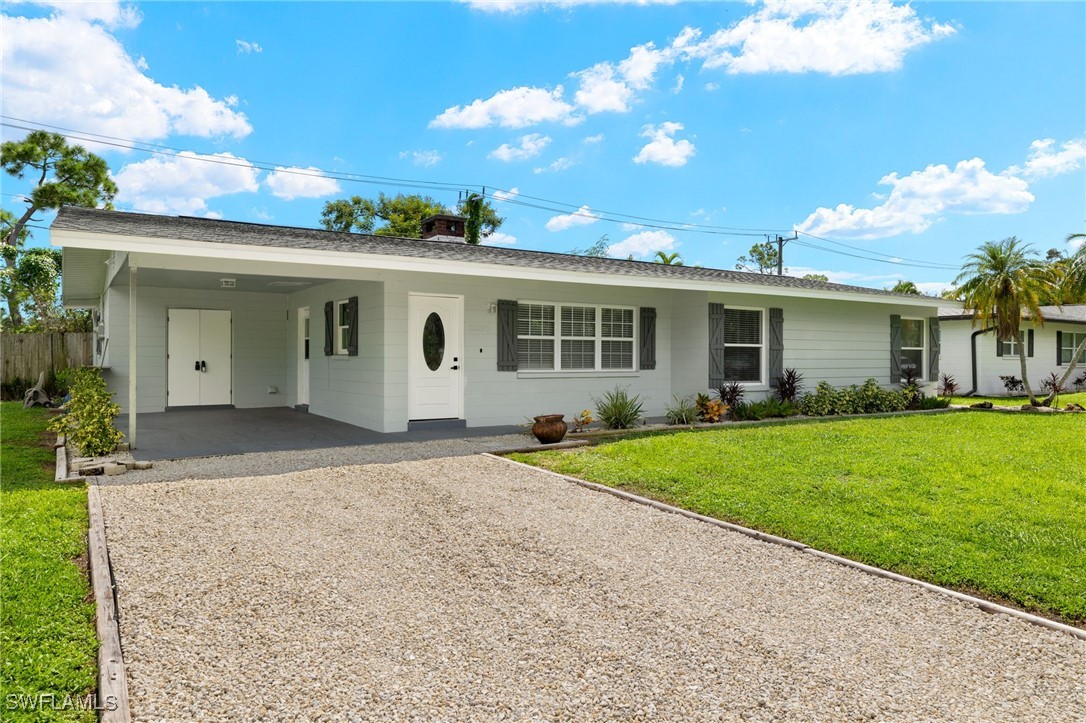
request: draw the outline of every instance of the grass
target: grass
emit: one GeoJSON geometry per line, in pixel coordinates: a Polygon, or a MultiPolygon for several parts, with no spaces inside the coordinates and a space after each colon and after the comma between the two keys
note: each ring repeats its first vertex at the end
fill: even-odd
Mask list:
{"type": "Polygon", "coordinates": [[[94,606],[89,583],[83,568],[88,524],[85,487],[58,486],[54,481],[55,455],[45,430],[49,418],[41,408],[24,410],[19,402],[4,402],[0,407],[0,459],[2,479],[0,490],[0,701],[3,720],[38,720],[94,721],[94,712],[81,710],[65,696],[83,698],[95,690],[97,644],[94,623],[94,606]],[[42,710],[20,710],[17,696],[37,697],[53,695],[42,710]]]}
{"type": "Polygon", "coordinates": [[[575,450],[514,456],[521,461],[658,499],[690,510],[799,541],[831,553],[1082,625],[1086,620],[1086,416],[997,415],[963,412],[870,419],[843,419],[644,436],[575,450]]]}
{"type": "MultiPolygon", "coordinates": [[[[952,404],[972,405],[981,402],[991,402],[994,406],[1019,407],[1030,402],[1027,395],[1006,397],[976,396],[964,397],[958,396],[952,397],[952,404]]],[[[1070,403],[1076,403],[1086,407],[1086,391],[1060,394],[1057,401],[1060,408],[1070,403]]],[[[1043,390],[1034,390],[1038,400],[1043,400],[1048,393],[1043,390]]]]}

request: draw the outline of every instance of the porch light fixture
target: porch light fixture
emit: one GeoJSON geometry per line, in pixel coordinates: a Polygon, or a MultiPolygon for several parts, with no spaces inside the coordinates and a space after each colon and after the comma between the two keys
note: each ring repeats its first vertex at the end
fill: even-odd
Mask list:
{"type": "Polygon", "coordinates": [[[496,302],[490,302],[488,305],[488,312],[492,314],[496,313],[497,307],[496,302]]]}

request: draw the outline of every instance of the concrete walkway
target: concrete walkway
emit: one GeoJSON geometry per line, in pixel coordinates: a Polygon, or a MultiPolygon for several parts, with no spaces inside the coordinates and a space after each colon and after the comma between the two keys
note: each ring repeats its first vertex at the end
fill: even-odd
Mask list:
{"type": "Polygon", "coordinates": [[[586,489],[534,469],[479,456],[314,470],[275,476],[173,482],[101,488],[133,708],[136,720],[751,720],[755,721],[932,720],[1062,721],[1086,719],[1086,641],[972,607],[913,586],[871,576],[806,554],[586,489]]]}
{"type": "MultiPolygon", "coordinates": [[[[364,445],[420,442],[434,440],[463,439],[517,433],[519,428],[512,426],[442,429],[385,434],[286,407],[255,409],[198,409],[139,414],[135,458],[148,461],[275,451],[307,450],[364,445]]],[[[117,427],[124,433],[128,428],[127,414],[117,419],[117,427]]]]}

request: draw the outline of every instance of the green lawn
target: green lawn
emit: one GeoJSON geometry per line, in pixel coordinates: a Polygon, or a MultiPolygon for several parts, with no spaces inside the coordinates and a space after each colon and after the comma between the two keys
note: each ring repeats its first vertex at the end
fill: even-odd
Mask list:
{"type": "Polygon", "coordinates": [[[64,707],[66,696],[83,697],[95,690],[97,645],[94,624],[94,606],[88,579],[78,558],[85,557],[87,528],[86,487],[59,486],[53,481],[55,456],[45,432],[48,419],[43,409],[23,410],[20,403],[4,402],[0,408],[0,573],[0,701],[3,720],[95,720],[93,712],[64,707]],[[11,710],[19,695],[35,697],[52,694],[54,703],[43,710],[11,710]]]}
{"type": "Polygon", "coordinates": [[[644,436],[569,451],[516,455],[516,459],[657,499],[701,513],[800,541],[828,552],[1079,624],[1086,623],[1086,415],[1034,416],[965,412],[880,418],[842,419],[644,436]]]}
{"type": "MultiPolygon", "coordinates": [[[[1010,397],[988,397],[982,396],[960,397],[952,397],[952,404],[969,405],[984,401],[992,402],[994,406],[1020,407],[1025,404],[1029,403],[1028,397],[1023,395],[1010,397]]],[[[1075,403],[1086,407],[1086,391],[1060,394],[1057,402],[1059,407],[1063,408],[1066,404],[1075,403]]],[[[1047,393],[1042,390],[1035,390],[1035,394],[1039,400],[1043,400],[1047,393]]]]}

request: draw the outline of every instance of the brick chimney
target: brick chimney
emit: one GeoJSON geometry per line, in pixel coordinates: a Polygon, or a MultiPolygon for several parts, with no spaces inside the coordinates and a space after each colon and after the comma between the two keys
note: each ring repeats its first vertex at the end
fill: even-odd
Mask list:
{"type": "Polygon", "coordinates": [[[442,242],[465,243],[465,224],[467,219],[459,216],[438,214],[428,217],[422,221],[422,239],[442,242]]]}

